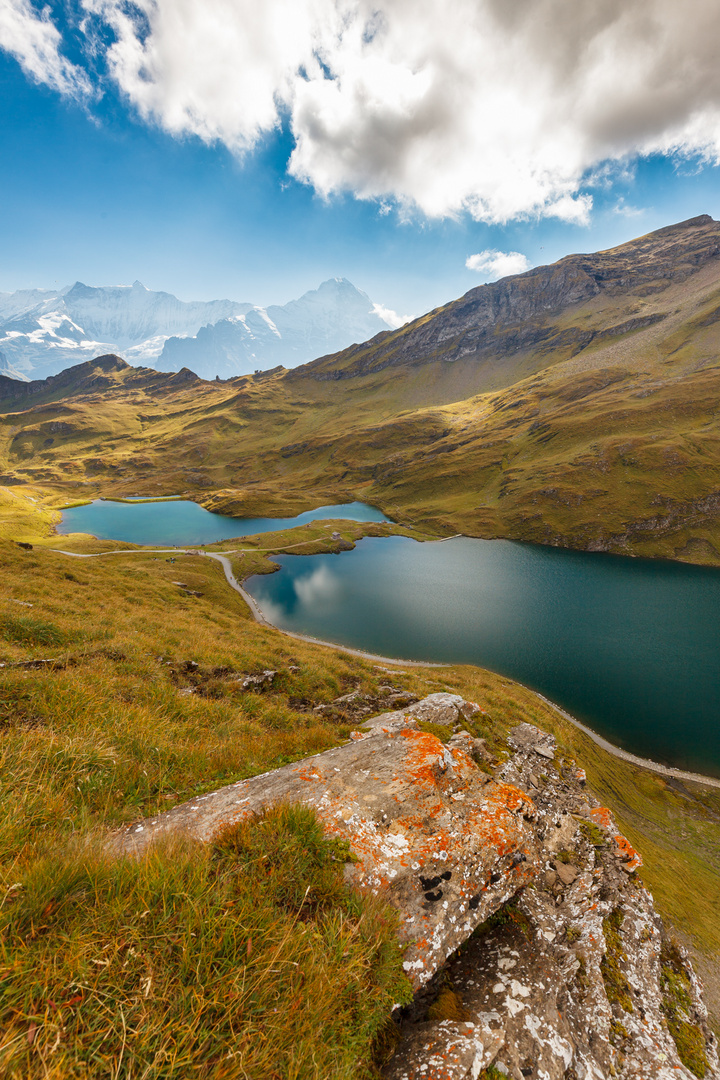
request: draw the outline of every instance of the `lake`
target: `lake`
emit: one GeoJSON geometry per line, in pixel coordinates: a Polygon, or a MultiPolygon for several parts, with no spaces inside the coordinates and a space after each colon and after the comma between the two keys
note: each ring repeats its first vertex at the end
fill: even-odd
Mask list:
{"type": "Polygon", "coordinates": [[[320,519],[346,519],[358,521],[384,521],[388,520],[378,509],[359,502],[325,506],[288,518],[236,518],[210,512],[195,502],[184,500],[153,502],[117,502],[109,500],[96,500],[91,503],[64,510],[58,532],[64,534],[75,532],[89,533],[97,537],[144,545],[177,546],[193,546],[299,526],[320,519]]]}
{"type": "Polygon", "coordinates": [[[720,570],[669,562],[576,552],[505,541],[486,541],[463,538],[423,544],[404,537],[364,538],[353,551],[338,555],[276,556],[281,572],[251,578],[245,585],[274,625],[394,658],[478,664],[513,678],[540,691],[614,743],[636,754],[705,774],[720,775],[720,570]]]}

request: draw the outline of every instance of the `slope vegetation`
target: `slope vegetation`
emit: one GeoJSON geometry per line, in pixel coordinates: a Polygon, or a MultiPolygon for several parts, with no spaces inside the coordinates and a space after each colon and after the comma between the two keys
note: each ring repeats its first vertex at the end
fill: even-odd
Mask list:
{"type": "Polygon", "coordinates": [[[44,381],[22,384],[0,377],[0,484],[39,484],[50,498],[186,492],[219,510],[240,515],[278,509],[302,509],[322,501],[360,498],[381,506],[388,514],[436,530],[715,563],[720,562],[720,460],[716,418],[720,380],[720,224],[703,215],[596,255],[577,255],[480,288],[394,332],[289,372],[282,370],[206,383],[186,369],[173,375],[129,367],[119,357],[105,356],[44,381]]]}

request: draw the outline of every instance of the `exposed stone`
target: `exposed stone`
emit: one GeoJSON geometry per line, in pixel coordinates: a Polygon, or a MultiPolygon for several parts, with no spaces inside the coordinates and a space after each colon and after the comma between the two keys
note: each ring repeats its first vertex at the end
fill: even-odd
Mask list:
{"type": "Polygon", "coordinates": [[[481,1070],[492,1063],[504,1041],[504,1030],[498,1026],[499,1014],[491,1013],[472,1022],[442,1021],[436,1024],[418,1025],[417,1039],[402,1057],[396,1054],[392,1064],[385,1074],[387,1080],[464,1080],[469,1077],[478,1077],[481,1070]]]}
{"type": "Polygon", "coordinates": [[[415,704],[376,717],[370,722],[372,726],[384,726],[406,717],[411,717],[417,721],[445,726],[454,726],[470,719],[480,711],[479,706],[472,702],[465,701],[461,696],[445,692],[440,692],[429,695],[415,704]]]}
{"type": "Polygon", "coordinates": [[[402,913],[401,940],[408,945],[403,963],[413,985],[422,986],[480,923],[534,876],[540,866],[531,822],[535,812],[531,799],[510,784],[493,782],[461,749],[445,747],[434,735],[418,730],[414,717],[385,714],[393,719],[343,746],[197,798],[155,818],[137,824],[114,840],[116,850],[139,851],[160,834],[181,831],[206,841],[228,825],[283,799],[313,806],[330,833],[347,840],[357,861],[346,866],[346,880],[362,889],[383,894],[402,913]]]}
{"type": "Polygon", "coordinates": [[[446,745],[454,747],[456,746],[462,749],[477,762],[489,762],[493,760],[492,756],[487,750],[485,740],[480,738],[474,738],[468,731],[462,730],[453,735],[446,745]]]}
{"type": "Polygon", "coordinates": [[[571,885],[575,880],[578,872],[575,866],[571,864],[565,864],[561,862],[554,862],[553,865],[557,877],[564,886],[571,885]]]}
{"type": "Polygon", "coordinates": [[[271,670],[266,670],[258,674],[245,676],[239,680],[242,690],[255,689],[261,689],[270,686],[277,675],[277,671],[271,670]]]}
{"type": "MultiPolygon", "coordinates": [[[[467,1020],[466,1026],[404,1020],[401,1041],[384,1074],[387,1080],[414,1080],[423,1077],[475,1080],[485,1064],[475,1066],[472,1049],[485,1054],[487,1017],[495,1034],[502,1031],[502,1042],[491,1062],[499,1072],[517,1080],[693,1080],[693,1074],[681,1062],[664,1014],[660,952],[667,937],[648,890],[633,876],[639,856],[618,831],[610,811],[592,799],[576,769],[560,770],[550,763],[542,789],[533,793],[537,816],[534,825],[545,867],[528,888],[521,889],[499,918],[492,920],[448,962],[442,977],[449,981],[467,1020]],[[611,950],[627,987],[629,1011],[625,1011],[605,982],[603,958],[611,950]],[[583,835],[582,820],[603,830],[607,844],[598,847],[583,835]],[[560,848],[572,851],[575,866],[552,857],[560,848]],[[453,1064],[442,1073],[444,1041],[453,1064]],[[612,920],[620,947],[605,933],[612,920]],[[462,1053],[458,1039],[464,1029],[462,1053]]],[[[555,749],[549,737],[525,724],[513,729],[509,742],[519,750],[496,772],[496,778],[528,791],[538,745],[555,749]]],[[[708,1026],[699,983],[683,950],[677,950],[686,971],[692,1004],[687,1020],[701,1035],[707,1060],[706,1080],[720,1078],[716,1040],[708,1026]]]]}
{"type": "Polygon", "coordinates": [[[513,729],[508,741],[513,748],[520,751],[533,751],[540,756],[548,760],[553,760],[555,756],[556,741],[553,736],[529,724],[520,724],[513,729]]]}
{"type": "Polygon", "coordinates": [[[552,737],[525,723],[513,729],[508,740],[515,752],[490,775],[478,768],[465,748],[472,736],[460,729],[446,745],[417,725],[428,716],[443,717],[430,722],[456,726],[464,713],[455,695],[443,694],[374,718],[344,746],[227,787],[136,825],[111,840],[114,851],[140,852],[158,835],[179,831],[207,841],[225,827],[283,799],[312,805],[330,834],[347,840],[356,860],[346,865],[347,882],[384,897],[400,911],[405,970],[418,994],[401,1021],[399,1046],[383,1072],[387,1080],[476,1080],[488,1065],[516,1080],[693,1080],[693,1074],[682,1064],[664,1012],[661,958],[671,952],[688,987],[686,1018],[704,1048],[707,1080],[720,1080],[716,1040],[708,1026],[699,983],[684,951],[670,945],[649,893],[634,874],[642,860],[618,830],[610,811],[591,796],[577,767],[555,763],[556,745],[552,737]],[[450,984],[461,1019],[427,1020],[435,986],[450,984]],[[538,752],[543,760],[542,784],[538,787],[538,752]]]}
{"type": "Polygon", "coordinates": [[[359,690],[356,690],[341,696],[333,700],[332,704],[338,706],[351,704],[356,702],[363,696],[359,690]]]}

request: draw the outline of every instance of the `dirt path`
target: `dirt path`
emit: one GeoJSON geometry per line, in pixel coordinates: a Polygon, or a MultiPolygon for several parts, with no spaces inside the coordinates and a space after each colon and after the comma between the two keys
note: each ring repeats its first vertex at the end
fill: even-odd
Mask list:
{"type": "MultiPolygon", "coordinates": [[[[227,583],[243,598],[256,622],[285,636],[311,644],[330,648],[360,658],[391,665],[396,667],[417,668],[435,668],[451,666],[431,662],[411,661],[386,657],[289,631],[277,627],[266,619],[260,607],[252,596],[244,590],[233,574],[230,560],[227,556],[233,554],[240,554],[241,550],[235,550],[225,553],[214,553],[190,549],[171,548],[167,549],[121,550],[96,553],[76,553],[58,549],[49,549],[71,557],[92,558],[109,555],[156,554],[175,554],[198,555],[213,559],[222,565],[227,583]]],[[[252,548],[251,552],[264,551],[275,551],[275,548],[262,549],[252,548]]],[[[300,543],[288,547],[302,546],[300,543]]],[[[310,542],[305,540],[302,544],[310,542]]]]}
{"type": "MultiPolygon", "coordinates": [[[[244,590],[233,574],[229,555],[241,553],[239,549],[223,553],[202,552],[196,549],[164,549],[122,550],[86,554],[66,551],[59,549],[50,549],[71,557],[93,558],[105,555],[152,554],[183,554],[200,555],[213,559],[222,565],[227,583],[243,598],[256,622],[286,636],[311,644],[331,648],[357,657],[398,667],[415,668],[440,668],[453,666],[448,664],[402,660],[381,656],[320,639],[280,629],[266,619],[260,607],[252,596],[244,590]]],[[[629,763],[661,775],[696,783],[715,788],[720,788],[720,779],[670,767],[635,755],[615,746],[541,694],[533,690],[540,699],[565,719],[586,734],[605,751],[629,763]]],[[[276,549],[255,549],[245,550],[259,551],[271,551],[276,549]]]]}

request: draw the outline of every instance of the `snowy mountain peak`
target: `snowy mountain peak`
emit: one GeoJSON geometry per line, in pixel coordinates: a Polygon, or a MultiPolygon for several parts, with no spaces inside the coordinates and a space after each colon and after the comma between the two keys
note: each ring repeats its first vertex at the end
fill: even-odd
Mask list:
{"type": "Polygon", "coordinates": [[[367,339],[388,328],[387,309],[375,303],[345,277],[331,278],[287,304],[264,307],[227,300],[184,302],[168,292],[151,291],[137,279],[131,286],[94,287],[79,281],[60,290],[28,290],[0,295],[0,352],[4,369],[22,378],[42,378],[102,354],[121,353],[130,364],[150,365],[166,371],[177,371],[186,366],[206,378],[225,377],[277,366],[291,367],[367,339]]]}
{"type": "Polygon", "coordinates": [[[64,294],[65,300],[71,302],[82,299],[93,297],[98,290],[79,281],[76,281],[64,294]]]}

